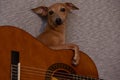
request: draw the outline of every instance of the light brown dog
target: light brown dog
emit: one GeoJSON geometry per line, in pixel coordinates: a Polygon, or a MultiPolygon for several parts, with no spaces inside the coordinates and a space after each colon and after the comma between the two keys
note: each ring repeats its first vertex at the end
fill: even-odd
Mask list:
{"type": "Polygon", "coordinates": [[[50,7],[42,6],[32,9],[35,13],[43,17],[47,17],[47,23],[45,31],[38,36],[37,39],[44,44],[50,48],[53,49],[57,50],[62,49],[70,49],[74,50],[74,53],[76,54],[74,54],[72,63],[75,65],[78,65],[80,57],[79,54],[79,47],[77,45],[73,44],[65,44],[65,33],[66,21],[68,13],[72,10],[76,10],[80,9],[78,8],[74,5],[71,3],[57,3],[55,4],[54,4],[51,6],[50,7]]]}

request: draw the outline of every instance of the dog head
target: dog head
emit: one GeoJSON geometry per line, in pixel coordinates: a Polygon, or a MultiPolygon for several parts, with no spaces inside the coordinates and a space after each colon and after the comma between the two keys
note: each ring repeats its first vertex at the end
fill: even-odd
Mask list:
{"type": "Polygon", "coordinates": [[[32,9],[35,13],[43,17],[47,17],[48,21],[48,24],[51,25],[59,25],[64,24],[65,20],[66,22],[67,14],[72,10],[77,10],[80,8],[77,8],[74,4],[70,3],[57,3],[50,6],[51,7],[42,6],[32,9]]]}

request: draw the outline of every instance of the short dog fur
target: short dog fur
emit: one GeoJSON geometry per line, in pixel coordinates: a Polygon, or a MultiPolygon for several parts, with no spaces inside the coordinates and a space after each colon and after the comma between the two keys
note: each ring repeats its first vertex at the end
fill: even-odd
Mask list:
{"type": "Polygon", "coordinates": [[[36,8],[32,9],[32,11],[33,11],[37,14],[43,17],[47,17],[47,23],[45,31],[38,36],[37,39],[44,44],[50,48],[53,49],[57,50],[62,49],[69,49],[74,50],[74,54],[72,62],[74,65],[78,65],[79,63],[80,56],[79,55],[79,47],[77,45],[73,44],[66,44],[65,41],[65,33],[66,21],[68,13],[72,10],[77,10],[80,8],[77,8],[74,4],[70,3],[56,3],[54,4],[49,7],[44,6],[40,6],[36,8]]]}

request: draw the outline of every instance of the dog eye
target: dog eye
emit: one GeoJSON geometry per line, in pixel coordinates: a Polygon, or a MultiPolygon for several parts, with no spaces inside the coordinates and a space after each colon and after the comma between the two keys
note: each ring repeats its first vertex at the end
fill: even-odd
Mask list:
{"type": "Polygon", "coordinates": [[[51,11],[49,11],[49,14],[52,15],[54,13],[51,9],[51,11]]]}
{"type": "Polygon", "coordinates": [[[60,11],[65,12],[65,8],[61,8],[60,11]]]}

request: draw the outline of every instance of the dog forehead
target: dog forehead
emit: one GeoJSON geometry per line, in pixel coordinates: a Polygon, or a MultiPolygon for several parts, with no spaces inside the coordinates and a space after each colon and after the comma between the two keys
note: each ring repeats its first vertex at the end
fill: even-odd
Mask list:
{"type": "Polygon", "coordinates": [[[51,9],[59,9],[66,6],[65,5],[64,3],[56,3],[52,5],[49,7],[49,11],[51,9]]]}

